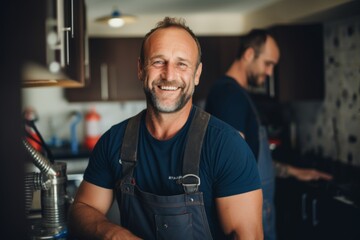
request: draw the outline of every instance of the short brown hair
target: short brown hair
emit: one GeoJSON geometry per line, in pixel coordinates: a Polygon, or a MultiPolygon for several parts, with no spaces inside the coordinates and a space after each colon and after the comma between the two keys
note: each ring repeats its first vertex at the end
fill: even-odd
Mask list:
{"type": "Polygon", "coordinates": [[[267,37],[271,37],[270,33],[268,31],[260,29],[253,29],[253,30],[248,33],[249,34],[244,35],[239,38],[239,46],[238,51],[236,57],[238,59],[240,59],[248,48],[253,48],[255,53],[255,58],[259,56],[264,45],[267,39],[267,37]]]}

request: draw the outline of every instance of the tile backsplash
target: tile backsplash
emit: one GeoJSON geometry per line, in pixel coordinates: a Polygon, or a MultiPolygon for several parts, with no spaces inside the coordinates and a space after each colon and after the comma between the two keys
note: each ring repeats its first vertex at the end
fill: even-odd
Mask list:
{"type": "Polygon", "coordinates": [[[324,50],[325,80],[325,98],[323,102],[299,102],[293,104],[297,116],[298,124],[298,130],[300,147],[302,152],[307,152],[311,151],[324,156],[336,159],[347,164],[360,166],[360,16],[356,16],[345,19],[324,23],[324,50]]]}

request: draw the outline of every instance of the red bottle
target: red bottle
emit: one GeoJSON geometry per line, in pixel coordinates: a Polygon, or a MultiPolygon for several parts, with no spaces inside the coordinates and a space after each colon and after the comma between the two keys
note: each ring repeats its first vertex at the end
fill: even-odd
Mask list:
{"type": "Polygon", "coordinates": [[[84,143],[86,148],[92,150],[99,139],[101,135],[100,124],[100,119],[101,119],[100,115],[96,112],[95,108],[92,108],[85,116],[85,139],[84,143]]]}

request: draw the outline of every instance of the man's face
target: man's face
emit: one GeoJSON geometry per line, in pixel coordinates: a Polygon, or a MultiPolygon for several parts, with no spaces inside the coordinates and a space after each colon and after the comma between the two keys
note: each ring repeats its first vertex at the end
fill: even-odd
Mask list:
{"type": "Polygon", "coordinates": [[[252,87],[260,86],[264,84],[267,76],[272,76],[274,67],[278,62],[280,53],[276,43],[272,37],[268,37],[261,51],[258,56],[254,58],[252,62],[249,64],[247,74],[248,82],[249,86],[254,86],[252,87]]]}
{"type": "Polygon", "coordinates": [[[165,113],[175,112],[182,108],[187,104],[191,104],[192,97],[196,85],[198,85],[202,67],[201,63],[197,68],[198,50],[195,40],[185,30],[174,27],[164,29],[160,29],[156,31],[149,37],[144,46],[144,54],[145,58],[143,67],[139,66],[138,73],[139,77],[143,82],[143,87],[149,104],[155,109],[160,112],[167,112],[165,113]]]}

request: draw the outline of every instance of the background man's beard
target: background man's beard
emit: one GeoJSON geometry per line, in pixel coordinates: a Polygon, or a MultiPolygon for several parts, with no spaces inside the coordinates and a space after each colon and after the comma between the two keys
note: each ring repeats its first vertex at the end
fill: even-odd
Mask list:
{"type": "Polygon", "coordinates": [[[144,88],[144,92],[146,96],[147,100],[147,101],[153,108],[159,112],[164,113],[170,113],[175,112],[183,108],[190,99],[193,93],[193,92],[190,94],[189,95],[185,94],[181,94],[180,98],[174,103],[170,105],[166,105],[161,103],[162,102],[158,100],[155,93],[151,89],[147,88],[144,88]]]}

